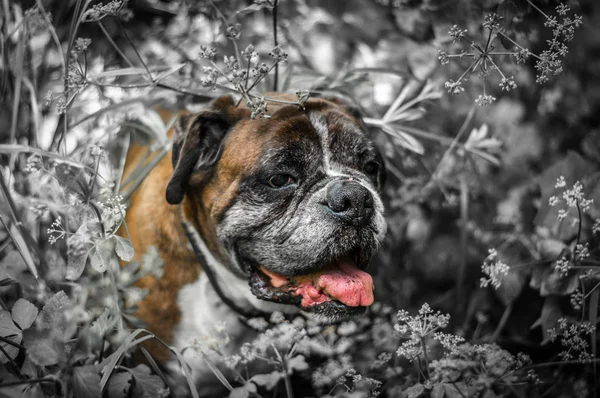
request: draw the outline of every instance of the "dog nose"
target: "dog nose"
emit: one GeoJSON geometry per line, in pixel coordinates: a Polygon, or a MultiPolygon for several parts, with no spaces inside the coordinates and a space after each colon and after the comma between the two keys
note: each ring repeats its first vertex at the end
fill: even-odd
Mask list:
{"type": "Polygon", "coordinates": [[[356,225],[363,225],[370,221],[374,212],[373,196],[366,187],[357,182],[349,180],[339,180],[329,184],[326,190],[326,205],[338,218],[345,222],[356,225]]]}

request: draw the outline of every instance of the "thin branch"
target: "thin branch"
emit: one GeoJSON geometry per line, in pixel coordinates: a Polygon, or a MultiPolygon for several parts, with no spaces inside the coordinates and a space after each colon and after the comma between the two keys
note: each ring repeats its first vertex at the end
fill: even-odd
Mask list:
{"type": "MultiPolygon", "coordinates": [[[[272,23],[273,21],[273,32],[274,46],[277,47],[278,45],[277,21],[278,11],[278,0],[274,0],[273,11],[272,9],[273,18],[272,23]]],[[[273,91],[278,92],[278,79],[279,71],[278,62],[276,62],[274,76],[273,91]]]]}

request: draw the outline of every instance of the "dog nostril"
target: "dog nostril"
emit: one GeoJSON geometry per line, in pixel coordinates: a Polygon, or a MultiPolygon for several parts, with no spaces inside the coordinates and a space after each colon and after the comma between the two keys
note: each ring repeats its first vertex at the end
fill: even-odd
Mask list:
{"type": "Polygon", "coordinates": [[[368,222],[374,213],[374,198],[367,188],[360,183],[347,181],[335,181],[328,186],[324,203],[338,218],[347,222],[355,223],[357,222],[361,224],[368,222]]]}

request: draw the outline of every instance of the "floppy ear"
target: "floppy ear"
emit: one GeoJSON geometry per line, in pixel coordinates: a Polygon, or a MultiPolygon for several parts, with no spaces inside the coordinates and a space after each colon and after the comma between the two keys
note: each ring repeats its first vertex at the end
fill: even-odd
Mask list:
{"type": "Polygon", "coordinates": [[[179,204],[183,199],[191,177],[195,171],[207,170],[217,162],[222,148],[223,139],[230,128],[235,122],[227,112],[227,106],[233,106],[233,99],[228,96],[219,98],[210,103],[207,109],[195,114],[181,115],[174,127],[172,155],[172,161],[174,170],[166,190],[166,199],[169,204],[179,204]]]}

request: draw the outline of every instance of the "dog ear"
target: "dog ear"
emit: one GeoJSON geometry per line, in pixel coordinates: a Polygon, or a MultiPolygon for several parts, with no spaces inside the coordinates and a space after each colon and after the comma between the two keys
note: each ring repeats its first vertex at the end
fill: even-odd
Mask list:
{"type": "Polygon", "coordinates": [[[180,116],[174,126],[172,155],[173,173],[166,190],[166,199],[169,204],[179,204],[183,199],[191,177],[195,171],[207,170],[217,162],[222,148],[223,139],[230,128],[236,121],[227,109],[234,106],[233,99],[229,96],[218,98],[210,103],[206,109],[198,113],[180,116]]]}

